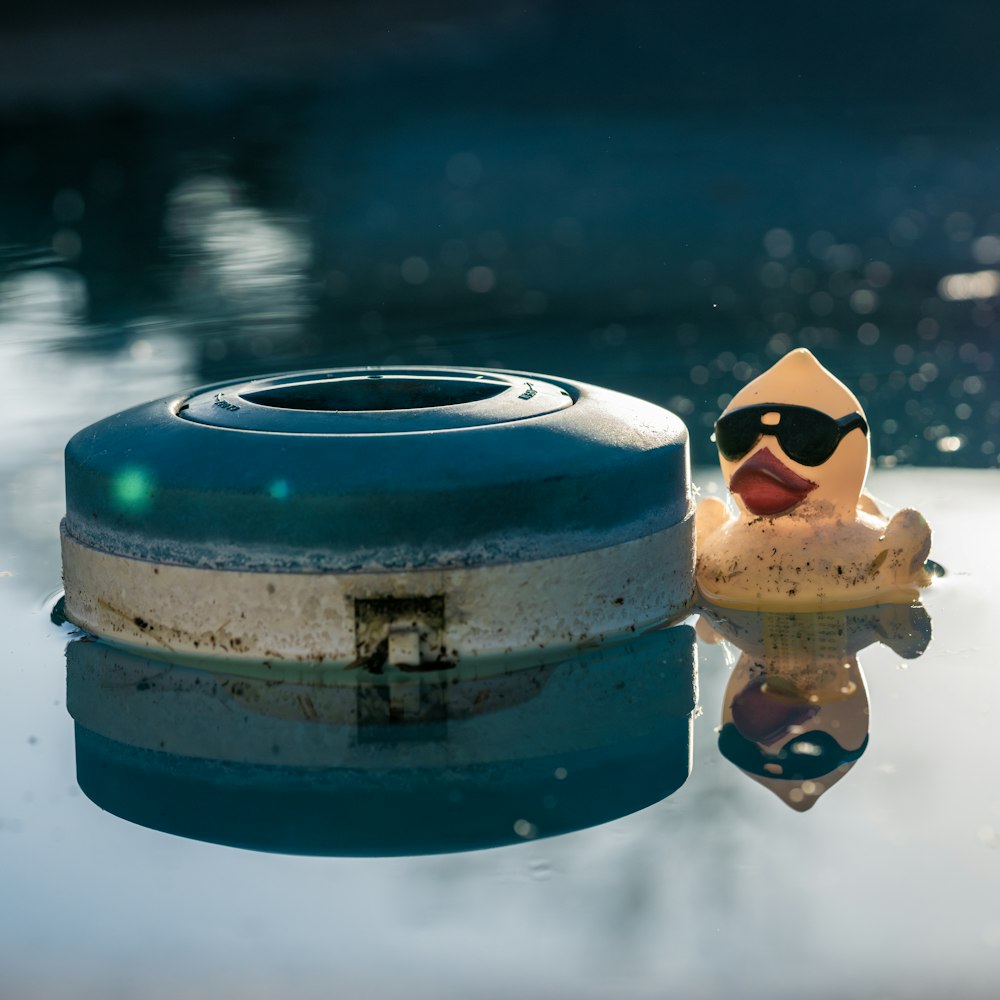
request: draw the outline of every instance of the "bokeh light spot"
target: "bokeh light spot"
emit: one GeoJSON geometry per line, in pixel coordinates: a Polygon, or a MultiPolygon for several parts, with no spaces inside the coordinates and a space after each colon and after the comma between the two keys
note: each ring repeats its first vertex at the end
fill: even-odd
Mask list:
{"type": "Polygon", "coordinates": [[[140,513],[148,508],[152,502],[153,480],[146,470],[138,466],[126,466],[117,473],[111,484],[111,491],[113,502],[119,509],[132,513],[140,513]]]}

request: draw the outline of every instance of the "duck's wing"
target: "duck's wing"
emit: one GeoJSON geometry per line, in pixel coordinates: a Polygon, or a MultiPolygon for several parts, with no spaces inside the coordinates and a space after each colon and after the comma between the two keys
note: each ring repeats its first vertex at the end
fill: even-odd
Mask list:
{"type": "Polygon", "coordinates": [[[885,517],[878,502],[872,495],[865,491],[860,495],[858,506],[858,510],[864,513],[878,517],[885,517]]]}
{"type": "Polygon", "coordinates": [[[911,581],[923,585],[930,581],[924,565],[929,553],[931,541],[931,530],[923,516],[915,510],[906,508],[895,514],[886,527],[885,536],[886,541],[901,553],[900,582],[911,581]]]}
{"type": "Polygon", "coordinates": [[[695,523],[696,543],[700,545],[712,534],[722,526],[729,517],[725,504],[719,497],[706,497],[699,502],[695,511],[695,523]]]}

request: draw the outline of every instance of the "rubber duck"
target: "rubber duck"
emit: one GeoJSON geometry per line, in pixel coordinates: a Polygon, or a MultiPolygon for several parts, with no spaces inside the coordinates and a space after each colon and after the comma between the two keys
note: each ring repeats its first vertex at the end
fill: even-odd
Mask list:
{"type": "Polygon", "coordinates": [[[704,498],[696,508],[697,584],[704,599],[723,606],[747,610],[821,610],[912,602],[931,578],[924,565],[930,548],[930,528],[917,510],[903,509],[890,518],[864,489],[870,459],[869,426],[857,397],[805,349],[796,349],[734,395],[714,427],[722,472],[736,508],[735,513],[718,497],[704,498]]]}
{"type": "Polygon", "coordinates": [[[882,643],[907,660],[921,656],[931,639],[931,621],[922,605],[886,605],[860,609],[813,613],[750,612],[703,607],[696,628],[700,640],[711,643],[725,640],[741,651],[724,692],[718,742],[720,753],[751,779],[768,789],[796,812],[808,811],[836,783],[845,777],[868,746],[870,717],[867,686],[857,654],[872,643],[882,643]]]}

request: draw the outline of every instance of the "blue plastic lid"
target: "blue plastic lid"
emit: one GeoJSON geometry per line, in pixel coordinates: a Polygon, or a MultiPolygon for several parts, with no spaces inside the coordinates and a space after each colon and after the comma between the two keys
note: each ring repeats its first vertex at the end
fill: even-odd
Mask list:
{"type": "Polygon", "coordinates": [[[328,370],[223,383],[138,406],[79,431],[66,447],[67,531],[80,542],[115,554],[185,565],[281,572],[470,565],[553,556],[620,543],[672,526],[690,514],[687,431],[677,416],[653,404],[606,389],[547,376],[466,369],[401,367],[328,370]]]}

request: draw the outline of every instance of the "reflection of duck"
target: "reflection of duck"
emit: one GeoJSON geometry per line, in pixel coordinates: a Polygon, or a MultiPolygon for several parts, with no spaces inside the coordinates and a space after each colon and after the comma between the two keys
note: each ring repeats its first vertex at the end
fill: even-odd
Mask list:
{"type": "Polygon", "coordinates": [[[869,706],[866,684],[857,659],[858,651],[879,640],[907,659],[921,655],[930,638],[930,620],[922,606],[886,605],[849,611],[796,614],[752,613],[706,608],[699,622],[699,635],[711,642],[724,637],[742,650],[731,675],[725,693],[718,747],[726,758],[797,811],[805,811],[849,771],[868,746],[869,706]]]}
{"type": "Polygon", "coordinates": [[[857,398],[804,348],[790,353],[735,395],[715,426],[722,470],[739,512],[732,516],[720,498],[702,499],[696,513],[699,588],[708,601],[732,608],[816,610],[915,600],[916,588],[930,581],[923,566],[930,547],[930,531],[921,514],[907,508],[889,519],[863,490],[870,457],[868,426],[857,398]]]}
{"type": "Polygon", "coordinates": [[[133,655],[95,641],[72,641],[67,648],[67,706],[76,723],[77,778],[83,791],[101,807],[132,822],[195,839],[276,852],[335,855],[396,855],[468,850],[558,834],[612,820],[671,795],[688,777],[695,694],[694,635],[687,625],[648,632],[627,643],[590,648],[565,661],[478,676],[363,678],[353,685],[294,684],[218,674],[133,655]]]}

